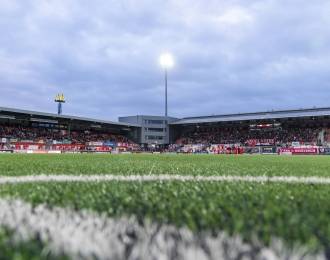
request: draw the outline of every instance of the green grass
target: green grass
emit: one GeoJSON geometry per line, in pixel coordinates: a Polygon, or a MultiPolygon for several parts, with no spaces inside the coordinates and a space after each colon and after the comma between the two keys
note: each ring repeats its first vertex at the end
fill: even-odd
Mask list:
{"type": "Polygon", "coordinates": [[[265,175],[272,176],[277,175],[286,176],[290,175],[299,176],[330,176],[330,157],[324,156],[298,156],[294,157],[284,156],[247,156],[195,155],[150,155],[146,154],[136,155],[82,155],[78,154],[56,155],[27,155],[5,154],[0,156],[0,175],[13,176],[39,174],[120,174],[128,175],[133,174],[147,174],[151,172],[154,174],[173,174],[206,175],[265,175]]]}
{"type": "Polygon", "coordinates": [[[20,242],[18,243],[10,239],[12,235],[12,232],[0,227],[0,259],[6,259],[21,260],[25,259],[30,260],[47,260],[58,259],[65,260],[70,259],[64,255],[59,255],[55,256],[50,254],[46,249],[45,251],[45,245],[41,242],[39,238],[36,237],[32,240],[24,242],[20,242]]]}
{"type": "MultiPolygon", "coordinates": [[[[67,206],[77,210],[90,209],[113,216],[134,215],[141,221],[147,218],[162,223],[169,223],[179,226],[186,226],[197,232],[207,230],[213,232],[225,230],[230,234],[239,234],[248,241],[256,237],[266,244],[274,237],[282,239],[290,246],[297,244],[306,246],[311,249],[330,248],[330,185],[281,184],[277,183],[258,184],[252,183],[223,183],[169,182],[133,183],[109,182],[107,183],[60,183],[28,184],[9,184],[0,186],[0,197],[11,197],[23,199],[34,204],[45,203],[50,205],[67,206]]],[[[330,176],[330,157],[322,156],[299,156],[295,157],[275,156],[235,156],[191,155],[35,155],[0,155],[0,176],[15,176],[35,174],[148,174],[152,170],[152,174],[226,175],[330,176]]],[[[0,249],[3,244],[0,233],[0,249]]]]}
{"type": "Polygon", "coordinates": [[[131,183],[113,182],[111,183],[80,183],[62,184],[54,183],[37,185],[33,184],[7,185],[1,188],[0,196],[21,198],[34,204],[45,203],[50,205],[67,206],[78,210],[84,208],[106,213],[110,216],[134,215],[141,221],[147,218],[163,223],[170,223],[179,226],[186,226],[195,231],[217,231],[224,230],[231,234],[240,234],[248,241],[255,236],[265,243],[269,242],[271,237],[283,238],[290,246],[296,243],[308,245],[308,247],[315,248],[329,245],[330,231],[330,205],[329,201],[330,187],[319,185],[265,184],[195,183],[191,182],[183,183],[174,182],[166,183],[157,182],[153,183],[131,183]]]}

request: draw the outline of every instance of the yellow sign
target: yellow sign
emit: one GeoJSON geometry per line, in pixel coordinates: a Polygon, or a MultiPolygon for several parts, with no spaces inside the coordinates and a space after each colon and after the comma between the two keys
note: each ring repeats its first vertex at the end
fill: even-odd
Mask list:
{"type": "Polygon", "coordinates": [[[65,98],[63,93],[61,94],[57,94],[55,98],[55,102],[60,102],[64,103],[65,102],[65,98]]]}

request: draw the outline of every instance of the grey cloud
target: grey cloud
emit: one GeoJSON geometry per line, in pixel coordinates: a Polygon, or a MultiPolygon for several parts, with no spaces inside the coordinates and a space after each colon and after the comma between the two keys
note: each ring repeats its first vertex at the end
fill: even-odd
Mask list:
{"type": "Polygon", "coordinates": [[[284,0],[246,1],[241,0],[225,1],[210,0],[207,5],[203,0],[138,1],[128,0],[123,1],[33,0],[0,0],[0,29],[2,33],[0,40],[0,105],[46,111],[56,111],[53,96],[58,92],[64,92],[68,100],[64,108],[64,113],[115,120],[118,116],[134,114],[163,114],[163,72],[158,63],[158,55],[164,51],[171,51],[176,59],[176,65],[169,73],[169,102],[171,115],[179,117],[197,115],[317,106],[327,106],[329,98],[330,66],[330,4],[325,0],[308,1],[296,0],[288,2],[284,0]]]}

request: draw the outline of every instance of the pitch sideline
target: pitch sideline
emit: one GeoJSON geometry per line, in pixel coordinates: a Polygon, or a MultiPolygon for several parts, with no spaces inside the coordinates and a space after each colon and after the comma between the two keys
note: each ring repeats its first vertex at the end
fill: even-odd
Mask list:
{"type": "Polygon", "coordinates": [[[111,175],[107,174],[103,175],[65,175],[62,174],[58,175],[41,175],[19,176],[11,177],[13,176],[0,176],[0,185],[6,184],[27,183],[36,183],[59,182],[109,182],[113,181],[128,182],[153,182],[157,181],[166,182],[170,181],[185,182],[189,182],[193,181],[198,182],[236,182],[259,183],[277,183],[300,184],[311,184],[330,185],[330,177],[308,176],[310,177],[286,176],[214,176],[172,175],[167,174],[161,175],[111,175]]]}

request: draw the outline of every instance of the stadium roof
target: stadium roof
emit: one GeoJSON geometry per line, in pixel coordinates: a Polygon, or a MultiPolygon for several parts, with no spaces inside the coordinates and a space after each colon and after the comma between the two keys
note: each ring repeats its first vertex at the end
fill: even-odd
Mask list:
{"type": "Polygon", "coordinates": [[[104,124],[117,126],[130,127],[141,127],[138,125],[129,123],[117,122],[88,118],[75,116],[63,115],[57,115],[59,114],[41,112],[26,110],[12,108],[0,107],[0,115],[2,115],[6,114],[10,120],[10,115],[14,115],[17,114],[29,116],[30,118],[39,117],[45,118],[51,120],[57,120],[61,119],[73,121],[73,120],[78,121],[82,121],[87,123],[98,124],[104,124]]]}
{"type": "Polygon", "coordinates": [[[247,113],[229,114],[209,116],[193,117],[189,117],[181,119],[171,123],[171,125],[197,124],[202,123],[230,122],[239,121],[261,120],[274,119],[296,118],[313,117],[330,116],[330,107],[326,108],[317,108],[305,109],[291,110],[271,111],[263,112],[247,113]]]}

